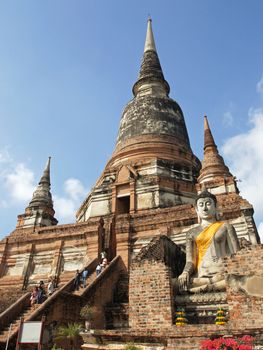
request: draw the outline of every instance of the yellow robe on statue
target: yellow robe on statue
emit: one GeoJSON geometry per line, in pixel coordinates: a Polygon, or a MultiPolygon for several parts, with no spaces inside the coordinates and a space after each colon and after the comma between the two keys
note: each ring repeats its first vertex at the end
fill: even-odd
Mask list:
{"type": "Polygon", "coordinates": [[[210,247],[212,240],[218,229],[225,223],[223,222],[216,221],[204,229],[196,238],[196,243],[198,252],[197,253],[197,267],[198,269],[206,253],[208,248],[210,247]]]}

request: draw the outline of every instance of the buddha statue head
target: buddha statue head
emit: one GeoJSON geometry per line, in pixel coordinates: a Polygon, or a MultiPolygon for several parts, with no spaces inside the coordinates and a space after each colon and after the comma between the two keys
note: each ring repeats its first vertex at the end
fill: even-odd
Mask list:
{"type": "Polygon", "coordinates": [[[217,200],[215,196],[211,193],[206,190],[204,191],[203,191],[197,196],[196,201],[196,210],[200,224],[203,221],[209,221],[207,222],[216,221],[217,219],[217,200]]]}

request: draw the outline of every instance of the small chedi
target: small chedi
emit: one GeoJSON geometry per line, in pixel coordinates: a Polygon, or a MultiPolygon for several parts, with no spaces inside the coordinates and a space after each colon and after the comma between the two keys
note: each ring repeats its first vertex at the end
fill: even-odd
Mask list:
{"type": "Polygon", "coordinates": [[[51,191],[51,163],[49,159],[38,186],[24,212],[18,216],[16,228],[0,242],[0,349],[5,349],[8,336],[10,350],[15,348],[21,315],[27,321],[41,320],[45,315],[43,350],[51,349],[55,345],[67,350],[71,347],[64,339],[56,339],[56,332],[70,324],[84,325],[82,310],[92,306],[92,316],[86,329],[77,340],[79,349],[122,349],[130,343],[136,348],[172,350],[199,350],[202,342],[211,343],[216,338],[234,337],[245,339],[252,335],[255,345],[261,346],[263,342],[263,250],[253,217],[253,206],[240,195],[236,181],[219,153],[206,116],[204,120],[204,155],[201,163],[192,150],[182,109],[169,95],[170,87],[163,74],[154,39],[151,18],[147,24],[146,40],[139,75],[132,89],[133,97],[126,106],[122,115],[115,149],[98,180],[76,212],[76,222],[63,225],[59,225],[55,217],[51,191]],[[43,291],[51,279],[54,284],[53,289],[31,308],[30,300],[32,289],[40,284],[43,291]],[[227,322],[215,323],[219,309],[224,310],[227,322]]]}

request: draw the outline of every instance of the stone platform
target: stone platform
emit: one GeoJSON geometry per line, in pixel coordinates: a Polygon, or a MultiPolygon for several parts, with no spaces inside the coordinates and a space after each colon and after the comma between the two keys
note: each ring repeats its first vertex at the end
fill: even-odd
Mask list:
{"type": "Polygon", "coordinates": [[[97,349],[104,350],[119,350],[124,348],[125,344],[129,343],[133,343],[145,350],[199,350],[201,341],[217,336],[226,337],[240,337],[245,334],[253,335],[256,339],[255,344],[255,348],[259,349],[263,349],[263,335],[261,330],[252,327],[235,329],[237,330],[233,331],[229,323],[224,326],[212,325],[188,325],[180,327],[172,326],[165,329],[161,329],[153,331],[148,330],[147,332],[143,331],[129,329],[116,331],[94,330],[88,333],[82,333],[81,335],[84,341],[84,345],[82,345],[82,349],[89,350],[93,350],[97,349]]]}
{"type": "Polygon", "coordinates": [[[175,298],[175,304],[174,306],[175,310],[180,307],[184,308],[188,322],[191,324],[210,324],[214,323],[214,322],[218,308],[222,308],[226,313],[226,317],[228,317],[228,311],[227,294],[224,292],[215,292],[213,293],[187,294],[183,295],[177,295],[175,298]]]}

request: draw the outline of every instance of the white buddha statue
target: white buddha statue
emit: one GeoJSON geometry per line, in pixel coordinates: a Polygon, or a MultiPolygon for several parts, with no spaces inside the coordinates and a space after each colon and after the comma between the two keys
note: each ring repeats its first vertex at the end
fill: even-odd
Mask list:
{"type": "Polygon", "coordinates": [[[195,293],[206,292],[216,290],[224,290],[226,285],[223,272],[222,258],[230,255],[236,252],[240,249],[239,244],[235,230],[233,226],[226,222],[217,220],[216,197],[208,191],[204,191],[197,197],[196,204],[196,210],[199,220],[199,225],[188,232],[186,236],[186,264],[182,273],[178,278],[173,280],[175,289],[181,292],[187,291],[191,293],[195,293]]]}

